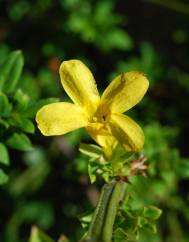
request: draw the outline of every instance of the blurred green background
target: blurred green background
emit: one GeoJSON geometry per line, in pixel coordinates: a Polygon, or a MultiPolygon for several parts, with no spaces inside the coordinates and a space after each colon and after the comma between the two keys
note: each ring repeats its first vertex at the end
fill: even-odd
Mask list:
{"type": "MultiPolygon", "coordinates": [[[[58,69],[61,62],[68,59],[81,59],[88,65],[94,74],[98,87],[101,91],[108,85],[109,81],[119,73],[131,70],[139,70],[145,72],[150,81],[150,89],[142,102],[128,113],[144,128],[146,141],[143,153],[148,157],[149,169],[148,178],[138,177],[133,181],[133,185],[128,187],[128,193],[132,194],[135,206],[139,207],[150,204],[156,205],[164,211],[159,221],[157,234],[152,234],[143,230],[139,242],[189,242],[189,150],[188,145],[189,127],[189,98],[189,1],[179,0],[166,1],[156,0],[137,1],[129,0],[32,0],[0,0],[0,65],[10,52],[19,49],[23,51],[25,61],[24,70],[17,87],[23,93],[16,92],[13,103],[25,98],[33,103],[45,98],[54,97],[65,101],[67,97],[60,84],[58,69]]],[[[34,127],[29,130],[28,140],[25,149],[20,148],[12,142],[6,141],[9,146],[10,166],[1,164],[0,168],[10,176],[9,181],[0,188],[0,242],[27,242],[32,224],[36,224],[57,240],[62,232],[73,241],[77,241],[83,232],[77,217],[84,212],[93,208],[98,197],[101,181],[96,185],[91,185],[88,178],[87,167],[87,158],[79,154],[78,147],[81,140],[88,142],[89,138],[83,129],[61,137],[43,137],[38,130],[34,131],[34,127]]],[[[4,143],[6,139],[12,132],[12,128],[5,134],[0,131],[0,142],[4,143]]],[[[27,111],[31,111],[29,118],[34,119],[35,113],[30,105],[27,111]]]]}

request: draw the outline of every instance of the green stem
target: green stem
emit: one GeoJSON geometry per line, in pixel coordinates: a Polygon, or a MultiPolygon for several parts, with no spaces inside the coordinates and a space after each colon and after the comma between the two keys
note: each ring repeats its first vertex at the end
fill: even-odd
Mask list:
{"type": "Polygon", "coordinates": [[[100,238],[106,212],[110,197],[111,197],[112,192],[115,185],[115,181],[110,182],[112,183],[106,184],[105,184],[102,188],[100,197],[91,222],[88,233],[87,234],[84,241],[91,242],[97,242],[99,239],[100,238]]]}
{"type": "Polygon", "coordinates": [[[113,227],[119,203],[122,199],[124,195],[125,191],[125,183],[122,181],[114,181],[116,180],[104,185],[102,189],[100,197],[96,208],[90,225],[89,230],[85,238],[82,242],[111,242],[113,230],[113,227]]]}
{"type": "Polygon", "coordinates": [[[111,198],[108,205],[106,216],[103,227],[102,234],[102,241],[106,242],[110,242],[112,241],[113,227],[117,212],[120,201],[123,199],[125,193],[125,189],[126,183],[125,183],[122,181],[118,181],[115,186],[111,196],[111,198]]]}

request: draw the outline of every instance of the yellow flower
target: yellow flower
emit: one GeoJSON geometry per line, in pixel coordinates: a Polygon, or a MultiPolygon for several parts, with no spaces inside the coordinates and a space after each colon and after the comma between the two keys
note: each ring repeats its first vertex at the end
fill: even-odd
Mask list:
{"type": "Polygon", "coordinates": [[[52,135],[62,135],[66,133],[82,127],[85,127],[87,131],[98,144],[103,147],[107,154],[110,153],[112,148],[119,143],[128,151],[138,151],[143,147],[144,141],[144,135],[142,130],[137,123],[127,116],[122,114],[134,106],[141,100],[148,88],[149,83],[146,77],[141,72],[130,72],[124,73],[115,78],[105,90],[101,97],[98,92],[96,84],[93,76],[89,69],[79,60],[69,60],[62,63],[60,67],[60,76],[63,87],[68,95],[74,103],[62,102],[49,104],[41,108],[36,115],[36,120],[43,135],[49,136],[52,135]]]}

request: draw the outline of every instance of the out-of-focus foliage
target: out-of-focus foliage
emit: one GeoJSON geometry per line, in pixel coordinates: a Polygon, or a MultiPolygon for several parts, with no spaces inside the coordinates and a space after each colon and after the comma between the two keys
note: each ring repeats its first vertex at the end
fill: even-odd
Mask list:
{"type": "MultiPolygon", "coordinates": [[[[11,179],[0,189],[0,240],[7,242],[23,242],[28,240],[31,226],[35,224],[48,233],[57,241],[61,233],[65,234],[72,241],[77,241],[80,237],[82,232],[80,222],[75,218],[85,211],[93,208],[98,196],[98,189],[95,185],[91,185],[87,178],[88,168],[88,159],[85,155],[77,153],[80,142],[87,142],[88,138],[84,130],[79,130],[61,137],[45,138],[36,130],[34,135],[34,124],[33,120],[36,110],[47,102],[56,101],[56,99],[45,100],[49,97],[59,97],[65,101],[68,97],[62,92],[58,75],[58,68],[62,60],[75,58],[84,60],[91,68],[96,77],[99,90],[104,88],[112,77],[121,72],[131,70],[139,70],[146,73],[150,81],[150,89],[142,103],[132,110],[129,115],[140,121],[145,131],[146,141],[143,152],[148,158],[149,171],[148,178],[137,177],[131,181],[133,185],[128,185],[128,194],[131,199],[131,205],[137,212],[140,207],[147,207],[152,204],[163,210],[156,234],[142,231],[139,242],[189,242],[189,236],[188,228],[189,222],[189,177],[188,126],[189,120],[187,103],[189,91],[189,48],[188,44],[189,38],[188,24],[189,18],[186,11],[175,11],[176,7],[169,6],[154,5],[153,1],[77,0],[38,0],[32,1],[28,0],[8,1],[2,0],[0,6],[0,83],[4,83],[0,93],[0,178],[1,184],[7,182],[7,173],[11,179]],[[22,57],[21,52],[10,52],[16,49],[20,49],[24,52],[25,66],[21,75],[22,63],[22,57]],[[25,152],[21,150],[31,147],[30,141],[35,148],[25,152]],[[17,64],[5,65],[6,61],[17,64]],[[11,72],[15,73],[14,77],[11,72]]],[[[187,1],[182,0],[185,4],[189,7],[187,1]]]]}
{"type": "Polygon", "coordinates": [[[86,0],[82,1],[78,0],[74,1],[65,0],[61,1],[63,7],[71,13],[68,19],[67,25],[68,29],[74,33],[79,34],[82,40],[87,43],[91,43],[102,51],[109,52],[113,49],[128,50],[132,48],[132,41],[130,36],[119,26],[127,20],[122,16],[113,12],[114,10],[115,1],[94,1],[93,4],[86,0]]]}
{"type": "MultiPolygon", "coordinates": [[[[27,94],[20,87],[19,82],[21,79],[22,70],[24,62],[23,57],[21,51],[14,51],[3,61],[0,67],[0,142],[0,163],[6,166],[10,165],[10,157],[8,147],[11,148],[22,151],[28,151],[32,149],[32,144],[26,133],[33,134],[35,131],[35,126],[31,120],[42,103],[40,101],[33,102],[27,94]]],[[[0,173],[0,184],[5,183],[8,179],[8,177],[1,168],[0,173]]],[[[43,101],[43,103],[49,103],[49,99],[43,101]]]]}

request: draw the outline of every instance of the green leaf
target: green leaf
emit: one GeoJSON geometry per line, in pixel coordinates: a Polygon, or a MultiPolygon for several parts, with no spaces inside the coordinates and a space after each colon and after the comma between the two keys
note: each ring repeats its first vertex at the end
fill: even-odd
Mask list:
{"type": "MultiPolygon", "coordinates": [[[[50,168],[48,163],[44,161],[39,161],[38,159],[38,162],[36,164],[32,165],[28,168],[22,173],[17,176],[13,177],[9,188],[12,194],[19,196],[22,194],[27,193],[32,193],[41,187],[41,186],[44,182],[48,174],[49,174],[50,168]],[[27,188],[29,187],[30,189],[27,188]]],[[[34,153],[34,151],[31,151],[31,153],[34,153]]]]}
{"type": "Polygon", "coordinates": [[[9,102],[8,98],[7,97],[4,93],[0,92],[0,116],[5,117],[9,116],[11,112],[12,106],[9,102]]]}
{"type": "Polygon", "coordinates": [[[9,124],[8,122],[0,118],[0,130],[1,128],[1,127],[7,129],[8,129],[10,125],[9,124]]]}
{"type": "Polygon", "coordinates": [[[15,126],[21,128],[22,130],[23,131],[27,133],[34,133],[35,131],[35,127],[32,121],[26,118],[23,118],[22,116],[15,114],[17,115],[15,115],[9,120],[9,124],[12,124],[10,125],[15,126]]]}
{"type": "Polygon", "coordinates": [[[153,222],[149,222],[145,224],[144,223],[143,228],[153,233],[156,233],[157,231],[156,224],[153,223],[153,222]]]}
{"type": "Polygon", "coordinates": [[[24,151],[28,151],[32,149],[32,145],[29,139],[25,134],[21,133],[16,133],[16,132],[7,140],[7,144],[11,147],[18,150],[24,151]]]}
{"type": "Polygon", "coordinates": [[[101,154],[102,156],[102,150],[99,146],[91,144],[87,144],[81,143],[79,149],[79,151],[85,155],[86,155],[92,158],[98,158],[101,154]]]}
{"type": "Polygon", "coordinates": [[[29,241],[30,242],[53,242],[55,241],[50,238],[50,237],[40,230],[35,226],[32,227],[31,235],[29,241]]]}
{"type": "Polygon", "coordinates": [[[20,129],[21,127],[23,131],[27,133],[32,133],[32,135],[35,131],[35,127],[32,121],[31,120],[22,118],[20,121],[20,125],[19,123],[20,129]]]}
{"type": "Polygon", "coordinates": [[[148,219],[145,218],[141,216],[138,216],[137,219],[137,226],[141,228],[142,228],[149,223],[148,219]]]}
{"type": "Polygon", "coordinates": [[[6,175],[2,169],[0,169],[0,185],[7,183],[7,182],[9,178],[7,175],[7,173],[6,175]]]}
{"type": "Polygon", "coordinates": [[[131,234],[133,235],[136,230],[136,229],[138,225],[138,216],[136,214],[132,214],[131,210],[129,213],[129,211],[125,212],[121,211],[121,214],[119,218],[120,222],[118,224],[118,228],[121,228],[128,234],[126,235],[131,234]]]}
{"type": "Polygon", "coordinates": [[[150,207],[145,207],[143,212],[143,216],[148,219],[152,220],[156,220],[161,216],[162,212],[160,209],[154,206],[148,206],[150,207]]]}
{"type": "MultiPolygon", "coordinates": [[[[153,222],[158,219],[161,214],[161,210],[156,207],[152,206],[145,207],[141,208],[134,208],[133,205],[134,200],[131,196],[127,195],[123,203],[119,213],[116,220],[114,227],[115,227],[115,231],[120,228],[124,231],[128,238],[128,241],[138,241],[140,235],[143,234],[143,231],[147,230],[153,233],[157,232],[156,231],[156,224],[153,222]]],[[[119,240],[115,240],[115,242],[119,242],[119,240]]]]}
{"type": "Polygon", "coordinates": [[[86,230],[88,229],[92,219],[93,213],[94,212],[89,211],[91,212],[88,212],[80,216],[79,218],[82,228],[86,230]]]}
{"type": "Polygon", "coordinates": [[[20,89],[19,89],[17,90],[16,91],[14,96],[14,100],[15,100],[17,104],[16,105],[16,110],[20,111],[24,111],[28,108],[29,100],[29,96],[26,94],[20,89]]]}
{"type": "Polygon", "coordinates": [[[128,237],[124,230],[120,228],[116,229],[113,235],[113,237],[116,242],[120,242],[127,241],[128,237]]]}
{"type": "Polygon", "coordinates": [[[32,133],[32,135],[35,131],[35,127],[32,121],[28,119],[22,119],[20,126],[21,129],[22,127],[22,130],[28,133],[32,133]]]}
{"type": "Polygon", "coordinates": [[[109,182],[110,180],[113,176],[113,171],[110,163],[106,162],[100,163],[98,159],[91,159],[89,162],[88,167],[88,171],[91,183],[94,183],[96,180],[97,176],[101,176],[106,182],[109,182]]]}
{"type": "Polygon", "coordinates": [[[98,169],[98,165],[97,164],[93,162],[89,162],[88,166],[88,170],[89,176],[91,183],[93,183],[97,180],[96,179],[97,174],[96,173],[98,169]]]}
{"type": "Polygon", "coordinates": [[[4,62],[0,69],[0,74],[1,72],[0,79],[0,90],[2,90],[6,92],[7,93],[14,91],[22,72],[24,62],[22,54],[22,52],[18,50],[19,51],[16,51],[12,52],[4,62]]]}
{"type": "Polygon", "coordinates": [[[7,165],[11,164],[10,163],[9,155],[8,151],[6,147],[3,143],[0,143],[0,163],[7,165]]]}
{"type": "Polygon", "coordinates": [[[116,28],[113,29],[107,33],[106,34],[106,43],[104,43],[104,45],[101,44],[102,47],[103,45],[104,50],[109,51],[109,49],[113,49],[128,50],[132,49],[133,45],[132,39],[131,38],[128,34],[128,33],[120,29],[116,28]]]}
{"type": "Polygon", "coordinates": [[[48,99],[44,99],[34,103],[32,103],[24,113],[24,116],[28,118],[34,118],[38,110],[45,105],[52,103],[58,102],[60,100],[57,98],[46,98],[48,99]]]}
{"type": "Polygon", "coordinates": [[[189,159],[183,159],[179,162],[178,171],[177,169],[178,174],[180,177],[185,179],[189,178],[189,159]]]}

